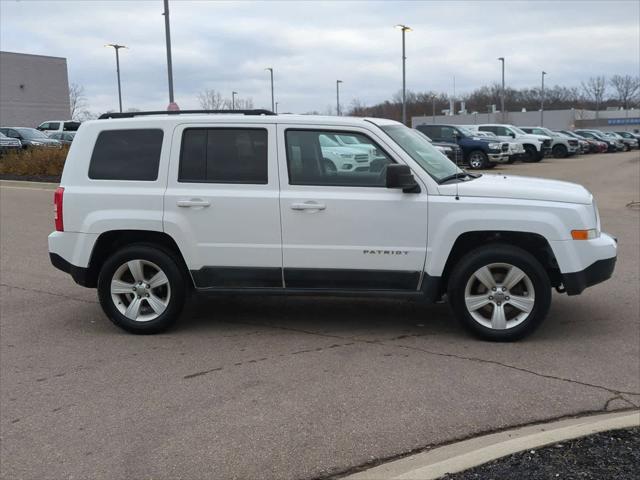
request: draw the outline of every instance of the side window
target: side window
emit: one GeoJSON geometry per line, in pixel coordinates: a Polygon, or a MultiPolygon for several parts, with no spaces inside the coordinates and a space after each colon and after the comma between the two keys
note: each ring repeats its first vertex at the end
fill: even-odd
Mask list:
{"type": "Polygon", "coordinates": [[[457,130],[451,127],[443,126],[445,127],[441,127],[441,134],[439,138],[446,141],[451,141],[455,143],[455,135],[457,131],[457,130]]]}
{"type": "Polygon", "coordinates": [[[64,122],[63,126],[63,130],[66,131],[72,131],[74,132],[78,130],[80,125],[80,123],[78,122],[64,122]]]}
{"type": "Polygon", "coordinates": [[[440,128],[439,127],[424,125],[420,125],[416,127],[416,128],[423,133],[429,137],[433,139],[439,138],[439,132],[440,128]]]}
{"type": "Polygon", "coordinates": [[[501,136],[510,136],[511,132],[510,130],[504,127],[495,127],[495,131],[496,135],[501,136]]]}
{"type": "Polygon", "coordinates": [[[348,133],[356,142],[350,145],[341,145],[335,139],[337,135],[344,135],[344,132],[337,132],[288,129],[285,134],[288,171],[290,185],[297,185],[376,187],[384,187],[386,183],[385,173],[387,164],[394,163],[389,156],[374,142],[366,136],[358,133],[348,133]]]}
{"type": "Polygon", "coordinates": [[[268,135],[266,129],[201,128],[190,128],[183,131],[178,180],[180,182],[246,184],[268,184],[268,135]]]}
{"type": "Polygon", "coordinates": [[[44,129],[51,130],[58,130],[60,125],[60,123],[58,122],[51,122],[47,124],[44,127],[44,129]]]}
{"type": "Polygon", "coordinates": [[[159,129],[131,129],[129,130],[109,130],[100,132],[95,144],[89,166],[89,178],[100,180],[128,180],[153,181],[157,179],[163,136],[163,131],[159,129]]]}

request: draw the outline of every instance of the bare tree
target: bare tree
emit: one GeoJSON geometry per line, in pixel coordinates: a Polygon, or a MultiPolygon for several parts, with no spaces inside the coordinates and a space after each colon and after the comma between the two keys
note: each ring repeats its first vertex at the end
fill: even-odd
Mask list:
{"type": "Polygon", "coordinates": [[[606,90],[606,80],[604,76],[597,76],[595,77],[590,77],[586,83],[584,82],[581,83],[583,91],[587,97],[595,102],[596,115],[596,119],[599,118],[599,112],[606,90]]]}
{"type": "Polygon", "coordinates": [[[640,77],[634,77],[630,75],[615,75],[610,79],[609,84],[615,89],[616,93],[617,99],[625,110],[634,104],[637,103],[640,96],[640,77]]]}
{"type": "Polygon", "coordinates": [[[212,89],[206,89],[198,94],[198,100],[202,109],[207,110],[218,110],[222,109],[227,108],[227,102],[220,93],[212,89]]]}
{"type": "Polygon", "coordinates": [[[76,83],[71,83],[69,87],[70,113],[72,120],[80,120],[85,114],[86,110],[88,106],[83,86],[76,83]]]}

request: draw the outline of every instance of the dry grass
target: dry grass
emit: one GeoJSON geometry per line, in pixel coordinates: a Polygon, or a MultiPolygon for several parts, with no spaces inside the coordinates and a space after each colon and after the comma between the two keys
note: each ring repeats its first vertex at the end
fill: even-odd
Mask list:
{"type": "Polygon", "coordinates": [[[62,172],[69,147],[64,145],[62,149],[38,148],[32,148],[4,154],[0,157],[0,174],[6,174],[24,176],[40,175],[49,176],[60,176],[62,172]]]}

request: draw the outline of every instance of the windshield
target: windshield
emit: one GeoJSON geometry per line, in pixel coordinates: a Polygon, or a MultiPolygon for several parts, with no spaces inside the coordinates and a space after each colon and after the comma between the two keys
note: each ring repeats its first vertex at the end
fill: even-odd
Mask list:
{"type": "Polygon", "coordinates": [[[471,137],[475,136],[475,132],[465,127],[460,127],[459,125],[458,129],[462,134],[466,136],[471,137]]]}
{"type": "Polygon", "coordinates": [[[43,133],[35,129],[27,128],[15,128],[15,130],[19,132],[24,138],[29,139],[47,139],[50,137],[48,137],[43,133]]]}
{"type": "Polygon", "coordinates": [[[514,126],[510,126],[509,128],[519,134],[524,135],[527,133],[525,132],[519,128],[514,126]]]}
{"type": "Polygon", "coordinates": [[[358,140],[354,137],[352,136],[338,135],[338,137],[344,144],[355,145],[359,144],[358,140]]]}
{"type": "Polygon", "coordinates": [[[422,135],[415,130],[409,128],[403,125],[386,125],[379,127],[389,136],[415,161],[433,178],[438,182],[443,179],[452,175],[463,172],[443,154],[436,150],[432,144],[422,135]]]}

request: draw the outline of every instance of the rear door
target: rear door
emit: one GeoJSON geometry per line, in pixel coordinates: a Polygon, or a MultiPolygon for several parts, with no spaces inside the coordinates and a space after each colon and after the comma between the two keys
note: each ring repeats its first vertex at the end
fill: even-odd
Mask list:
{"type": "Polygon", "coordinates": [[[419,288],[426,255],[427,235],[427,193],[423,185],[422,193],[404,193],[398,189],[386,189],[385,184],[386,165],[397,161],[385,147],[382,139],[363,129],[338,127],[325,128],[309,125],[288,126],[280,124],[278,130],[279,169],[281,181],[281,208],[283,235],[283,262],[285,287],[294,289],[415,291],[419,288]],[[356,169],[349,171],[332,168],[319,140],[322,135],[342,134],[356,137],[359,143],[375,148],[376,156],[369,169],[356,169]]]}
{"type": "Polygon", "coordinates": [[[275,128],[273,124],[225,124],[224,128],[214,124],[178,125],[174,132],[167,188],[164,200],[164,229],[176,240],[182,251],[197,288],[282,288],[282,263],[275,128]]]}

